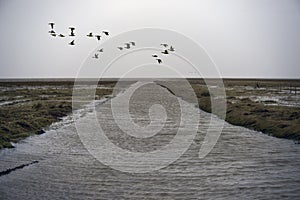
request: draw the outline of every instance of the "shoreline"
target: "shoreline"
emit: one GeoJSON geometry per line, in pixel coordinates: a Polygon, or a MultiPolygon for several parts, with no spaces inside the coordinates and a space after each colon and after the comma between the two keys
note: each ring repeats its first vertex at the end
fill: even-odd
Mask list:
{"type": "MultiPolygon", "coordinates": [[[[226,112],[225,121],[230,124],[243,127],[275,137],[293,140],[297,143],[300,143],[300,80],[278,80],[254,79],[250,80],[228,79],[223,81],[226,94],[226,112]]],[[[215,113],[212,113],[211,106],[211,96],[204,80],[195,80],[188,80],[197,97],[199,109],[217,116],[224,119],[218,112],[218,108],[215,109],[215,113]]],[[[174,84],[170,84],[166,81],[158,82],[163,85],[176,96],[188,101],[190,98],[185,95],[185,91],[180,89],[180,87],[175,87],[174,84]]],[[[212,97],[216,99],[216,104],[218,104],[218,97],[212,97]]],[[[177,85],[181,85],[179,81],[177,85]]],[[[211,86],[215,83],[211,82],[211,86]]]]}

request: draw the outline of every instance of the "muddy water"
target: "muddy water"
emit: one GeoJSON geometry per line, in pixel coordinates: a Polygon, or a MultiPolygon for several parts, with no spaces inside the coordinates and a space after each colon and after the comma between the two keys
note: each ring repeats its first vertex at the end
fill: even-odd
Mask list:
{"type": "MultiPolygon", "coordinates": [[[[0,177],[0,199],[300,199],[300,145],[296,145],[292,141],[279,139],[225,123],[223,131],[213,150],[204,159],[199,159],[198,155],[211,115],[199,110],[201,116],[198,133],[190,147],[180,158],[168,166],[153,172],[138,174],[126,173],[115,170],[103,164],[93,157],[82,144],[74,126],[69,119],[42,135],[31,137],[21,142],[13,149],[0,150],[0,171],[35,161],[38,162],[0,177]]],[[[166,89],[152,83],[137,91],[138,94],[131,99],[130,112],[133,121],[142,126],[146,126],[149,122],[149,116],[147,112],[150,105],[160,103],[167,107],[168,120],[166,124],[159,134],[148,139],[136,139],[121,133],[120,129],[116,126],[111,114],[110,101],[96,103],[97,118],[104,129],[108,138],[121,147],[128,150],[138,152],[152,151],[166,145],[176,134],[179,119],[175,115],[179,113],[175,97],[166,89]],[[165,98],[161,99],[162,94],[167,95],[165,98]]],[[[90,106],[77,113],[83,121],[88,121],[92,115],[90,106]]]]}

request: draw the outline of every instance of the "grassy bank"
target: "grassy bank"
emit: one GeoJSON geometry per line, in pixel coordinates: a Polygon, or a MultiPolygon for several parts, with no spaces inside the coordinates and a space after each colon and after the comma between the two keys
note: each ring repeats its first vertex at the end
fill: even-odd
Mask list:
{"type": "MultiPolygon", "coordinates": [[[[226,121],[234,125],[241,126],[280,138],[292,139],[295,140],[300,141],[300,106],[290,106],[288,101],[294,99],[297,101],[296,95],[300,95],[299,93],[295,94],[300,85],[300,81],[292,80],[225,80],[224,83],[226,89],[227,103],[226,121]],[[279,103],[277,101],[260,98],[266,96],[271,99],[274,97],[284,99],[288,102],[286,106],[283,101],[279,103]]],[[[211,112],[211,98],[207,88],[203,81],[192,80],[190,82],[198,98],[199,107],[204,111],[211,112]]]]}
{"type": "MultiPolygon", "coordinates": [[[[71,113],[72,111],[72,96],[73,82],[57,82],[4,82],[0,83],[1,90],[0,95],[0,104],[2,104],[0,107],[0,148],[6,148],[13,147],[11,142],[17,142],[31,135],[44,133],[44,129],[53,123],[59,121],[63,117],[71,113]]],[[[96,92],[96,98],[100,98],[104,96],[112,93],[112,89],[109,89],[116,83],[110,82],[103,82],[98,84],[105,87],[99,87],[96,92]]]]}

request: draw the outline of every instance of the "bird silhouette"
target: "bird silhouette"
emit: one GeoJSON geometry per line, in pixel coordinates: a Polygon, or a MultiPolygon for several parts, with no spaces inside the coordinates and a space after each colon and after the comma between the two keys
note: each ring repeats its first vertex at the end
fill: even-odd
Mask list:
{"type": "Polygon", "coordinates": [[[160,53],[164,54],[169,54],[168,51],[169,50],[164,50],[164,51],[160,53]]]}
{"type": "Polygon", "coordinates": [[[109,34],[109,32],[107,31],[102,31],[102,33],[104,33],[107,37],[109,34]]]}
{"type": "Polygon", "coordinates": [[[95,37],[96,37],[98,41],[102,38],[101,37],[100,35],[95,35],[95,37]]]}
{"type": "Polygon", "coordinates": [[[60,37],[66,37],[62,34],[57,35],[60,37]]]}
{"type": "Polygon", "coordinates": [[[73,39],[69,44],[70,45],[75,45],[75,43],[73,39]]]}
{"type": "Polygon", "coordinates": [[[93,37],[93,35],[91,31],[89,34],[86,35],[89,37],[93,37]]]}
{"type": "Polygon", "coordinates": [[[55,31],[54,30],[50,30],[49,33],[51,34],[55,34],[55,31]]]}
{"type": "Polygon", "coordinates": [[[94,54],[94,56],[92,58],[98,59],[99,57],[98,58],[99,54],[94,54]]]}
{"type": "Polygon", "coordinates": [[[170,47],[169,51],[173,51],[172,52],[176,50],[172,47],[174,46],[170,46],[170,47]]]}
{"type": "Polygon", "coordinates": [[[126,46],[123,48],[129,49],[130,47],[130,43],[125,43],[126,46]]]}
{"type": "Polygon", "coordinates": [[[103,48],[102,48],[96,51],[100,52],[103,52],[103,48]]]}
{"type": "Polygon", "coordinates": [[[51,22],[49,24],[51,27],[51,29],[55,29],[54,28],[55,23],[51,22]]]}
{"type": "Polygon", "coordinates": [[[68,28],[72,31],[71,32],[69,36],[75,36],[74,32],[75,28],[74,27],[70,27],[68,28]]]}
{"type": "Polygon", "coordinates": [[[123,50],[123,47],[116,47],[120,50],[123,50]]]}
{"type": "Polygon", "coordinates": [[[130,42],[132,46],[135,46],[135,42],[130,42]]]}
{"type": "Polygon", "coordinates": [[[158,55],[154,54],[153,53],[152,57],[158,57],[158,55]]]}
{"type": "Polygon", "coordinates": [[[56,33],[51,33],[51,36],[56,37],[56,33]]]}
{"type": "Polygon", "coordinates": [[[162,60],[160,59],[155,59],[159,62],[157,63],[160,64],[162,63],[162,60]]]}
{"type": "Polygon", "coordinates": [[[160,44],[165,47],[167,47],[169,45],[165,43],[160,44]]]}

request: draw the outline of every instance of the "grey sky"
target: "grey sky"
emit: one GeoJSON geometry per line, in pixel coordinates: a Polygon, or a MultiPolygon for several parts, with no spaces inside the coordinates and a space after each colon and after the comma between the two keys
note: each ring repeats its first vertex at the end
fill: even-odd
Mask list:
{"type": "Polygon", "coordinates": [[[80,65],[93,49],[99,46],[94,39],[90,40],[83,36],[90,31],[110,30],[113,35],[134,29],[148,27],[171,29],[187,36],[204,46],[219,68],[223,77],[288,78],[300,78],[300,1],[296,0],[173,0],[121,0],[69,1],[47,0],[43,1],[35,0],[0,0],[0,78],[57,77],[75,77],[80,65]],[[71,25],[77,28],[76,33],[82,37],[77,37],[76,45],[72,47],[66,44],[71,40],[67,38],[53,38],[48,35],[50,21],[56,22],[56,31],[68,33],[67,27],[71,25]]]}

